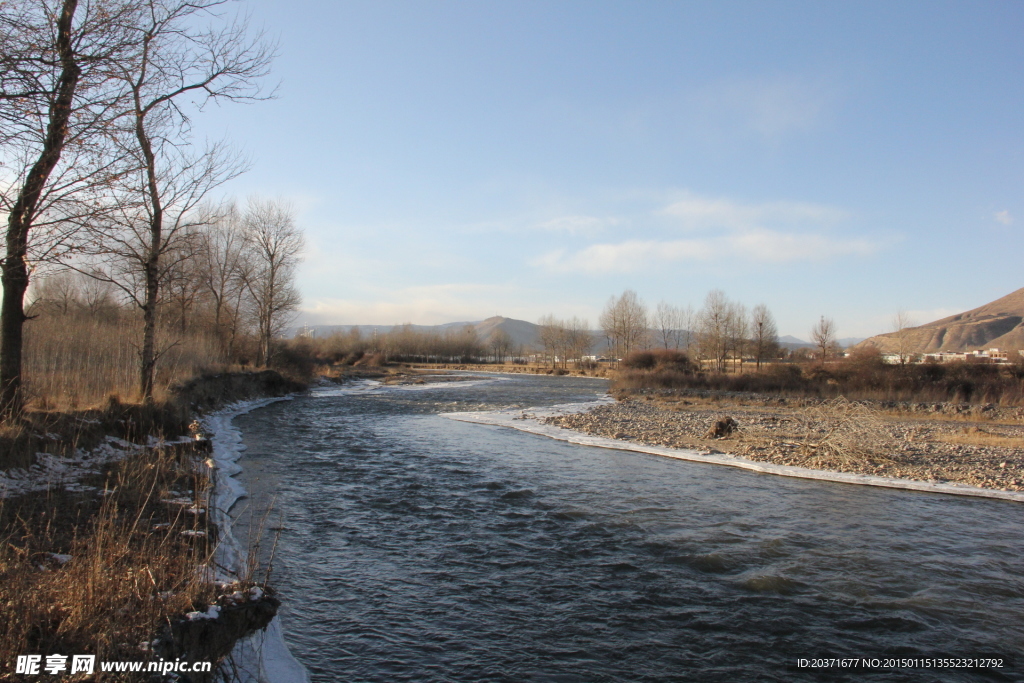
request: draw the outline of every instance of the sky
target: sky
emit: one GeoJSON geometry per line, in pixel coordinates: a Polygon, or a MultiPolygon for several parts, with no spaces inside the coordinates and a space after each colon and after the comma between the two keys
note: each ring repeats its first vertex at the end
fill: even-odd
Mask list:
{"type": "Polygon", "coordinates": [[[888,332],[895,312],[906,309],[919,324],[978,306],[1024,286],[1024,40],[1024,2],[692,2],[510,1],[252,0],[243,8],[280,46],[271,79],[280,84],[274,101],[209,108],[195,120],[198,137],[227,138],[251,157],[254,167],[222,189],[230,196],[270,196],[292,202],[307,243],[298,281],[303,301],[298,323],[350,325],[474,321],[497,315],[533,321],[546,314],[586,317],[593,327],[609,298],[633,288],[652,309],[659,301],[698,308],[713,287],[745,305],[767,304],[782,333],[804,338],[822,314],[835,320],[839,338],[888,332]]]}

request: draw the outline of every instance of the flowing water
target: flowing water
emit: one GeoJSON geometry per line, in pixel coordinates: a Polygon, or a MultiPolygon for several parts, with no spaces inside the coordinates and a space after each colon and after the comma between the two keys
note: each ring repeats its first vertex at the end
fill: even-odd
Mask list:
{"type": "Polygon", "coordinates": [[[1024,642],[1024,508],[1019,503],[800,480],[617,450],[579,446],[503,428],[458,422],[441,416],[445,412],[548,405],[594,399],[607,389],[601,380],[521,376],[473,383],[362,392],[324,391],[262,408],[237,419],[247,445],[239,477],[253,495],[239,504],[236,517],[259,519],[267,501],[276,498],[266,528],[279,533],[272,578],[283,600],[282,618],[290,648],[316,681],[772,681],[815,680],[930,681],[1019,680],[1024,642]],[[999,671],[932,670],[822,671],[795,668],[799,658],[1001,655],[1014,665],[999,671]]]}

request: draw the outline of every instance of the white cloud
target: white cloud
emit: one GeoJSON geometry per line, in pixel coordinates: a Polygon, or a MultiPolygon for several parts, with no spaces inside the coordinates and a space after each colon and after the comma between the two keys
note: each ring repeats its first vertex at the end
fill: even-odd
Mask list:
{"type": "MultiPolygon", "coordinates": [[[[634,272],[671,263],[739,259],[754,263],[818,262],[844,256],[866,256],[876,252],[882,244],[866,238],[834,234],[831,227],[850,216],[845,210],[831,206],[804,202],[778,201],[755,204],[745,204],[723,198],[709,198],[686,193],[663,208],[648,213],[647,217],[667,218],[670,230],[684,229],[690,234],[686,240],[662,233],[650,238],[592,244],[575,251],[556,249],[540,255],[530,264],[554,272],[620,273],[634,272]]],[[[632,224],[644,224],[644,216],[628,221],[632,224]]]]}
{"type": "Polygon", "coordinates": [[[995,220],[1003,225],[1010,226],[1013,222],[1013,218],[1008,210],[1004,210],[994,214],[995,220]]]}
{"type": "Polygon", "coordinates": [[[688,260],[706,260],[712,257],[713,249],[707,240],[693,240],[649,241],[632,240],[615,244],[594,244],[574,254],[566,254],[564,250],[557,250],[544,254],[533,261],[532,265],[540,266],[553,271],[567,271],[597,273],[634,272],[647,267],[688,260]]]}
{"type": "Polygon", "coordinates": [[[727,228],[736,229],[757,227],[763,224],[829,224],[838,222],[848,217],[847,212],[835,207],[809,203],[781,201],[748,205],[725,199],[713,199],[687,194],[684,198],[674,202],[657,213],[678,219],[682,227],[694,229],[705,228],[727,228]]]}
{"type": "Polygon", "coordinates": [[[628,273],[680,262],[707,262],[740,258],[746,261],[766,263],[819,262],[842,256],[865,256],[876,252],[880,245],[865,239],[833,238],[818,234],[782,233],[765,229],[755,229],[717,237],[681,240],[634,240],[618,243],[594,244],[574,253],[558,250],[541,255],[531,263],[554,272],[628,273]]]}
{"type": "Polygon", "coordinates": [[[726,237],[723,242],[730,247],[729,251],[744,255],[750,260],[766,262],[823,261],[836,257],[849,255],[866,256],[876,252],[879,245],[865,239],[855,239],[835,238],[820,234],[783,233],[766,229],[755,229],[726,237]]]}

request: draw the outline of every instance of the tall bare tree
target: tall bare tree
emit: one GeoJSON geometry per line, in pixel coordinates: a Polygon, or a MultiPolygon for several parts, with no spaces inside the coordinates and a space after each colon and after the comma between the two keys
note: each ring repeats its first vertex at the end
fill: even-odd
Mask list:
{"type": "Polygon", "coordinates": [[[610,298],[599,318],[599,324],[604,331],[614,357],[623,358],[632,351],[643,347],[648,337],[648,314],[646,306],[634,290],[625,290],[621,296],[610,298]]]}
{"type": "Polygon", "coordinates": [[[658,340],[665,349],[679,349],[683,330],[683,313],[681,309],[662,300],[657,306],[653,316],[653,327],[658,340]]]}
{"type": "Polygon", "coordinates": [[[811,329],[811,339],[819,351],[821,362],[824,363],[829,353],[833,351],[836,345],[836,339],[835,324],[832,319],[821,316],[819,320],[811,329]]]}
{"type": "Polygon", "coordinates": [[[732,311],[732,304],[721,289],[712,289],[706,297],[704,305],[697,317],[698,339],[698,346],[701,358],[713,362],[717,372],[724,372],[730,348],[730,318],[732,311]]]}
{"type": "Polygon", "coordinates": [[[489,345],[497,363],[503,363],[510,353],[514,344],[510,334],[501,328],[494,329],[489,338],[489,345]]]}
{"type": "Polygon", "coordinates": [[[566,359],[574,361],[578,366],[583,356],[588,355],[593,347],[594,341],[593,336],[590,330],[588,321],[574,316],[564,322],[565,332],[565,342],[564,355],[566,359]]]}
{"type": "Polygon", "coordinates": [[[908,312],[901,309],[893,317],[891,325],[893,332],[893,337],[896,343],[897,351],[900,365],[905,365],[910,358],[911,354],[910,349],[910,337],[909,330],[917,325],[908,312]]]}
{"type": "Polygon", "coordinates": [[[194,210],[211,189],[244,171],[247,164],[219,143],[197,154],[182,144],[188,139],[191,124],[186,102],[198,110],[209,101],[251,101],[269,97],[262,84],[275,51],[259,34],[251,35],[243,21],[223,22],[215,14],[227,0],[145,0],[135,27],[139,48],[133,60],[123,63],[120,76],[128,89],[131,102],[131,147],[142,170],[127,188],[135,194],[127,205],[140,208],[121,214],[130,217],[130,233],[141,241],[143,337],[141,348],[140,384],[144,399],[151,399],[157,352],[155,346],[156,317],[161,280],[165,266],[160,262],[176,232],[183,230],[194,210]]]}
{"type": "Polygon", "coordinates": [[[25,296],[29,284],[33,242],[40,242],[34,230],[45,225],[52,229],[44,252],[61,246],[67,236],[67,226],[76,226],[94,207],[80,195],[105,184],[111,174],[117,174],[116,165],[107,154],[105,130],[116,118],[123,91],[109,79],[110,68],[126,57],[134,41],[126,27],[135,15],[134,3],[112,0],[89,2],[80,9],[78,0],[9,0],[0,4],[0,143],[2,151],[0,200],[7,215],[2,268],[3,299],[0,303],[0,416],[13,417],[22,411],[22,355],[25,296]]]}
{"type": "Polygon", "coordinates": [[[677,337],[677,344],[676,348],[686,349],[689,354],[694,339],[695,333],[694,331],[697,324],[697,314],[694,310],[692,305],[689,304],[684,308],[679,309],[679,315],[680,327],[677,337]]]}
{"type": "Polygon", "coordinates": [[[211,222],[201,233],[199,255],[202,284],[213,305],[213,324],[221,344],[222,352],[229,356],[233,354],[242,319],[242,301],[247,291],[245,284],[249,277],[251,262],[247,255],[242,213],[232,204],[219,213],[217,220],[211,222]]]}
{"type": "Polygon", "coordinates": [[[757,370],[760,370],[761,362],[775,355],[778,348],[778,332],[776,323],[772,314],[765,304],[759,304],[751,310],[750,327],[751,331],[752,347],[755,356],[757,370]]]}
{"type": "MultiPolygon", "coordinates": [[[[258,364],[267,365],[273,356],[273,340],[280,334],[291,318],[290,314],[297,309],[301,301],[294,279],[304,245],[303,235],[295,224],[294,208],[281,201],[253,198],[249,200],[244,220],[246,240],[251,260],[246,282],[251,298],[254,318],[258,329],[259,349],[258,364]]],[[[475,348],[479,346],[473,330],[475,348]]]]}
{"type": "Polygon", "coordinates": [[[547,314],[538,320],[539,332],[539,339],[546,354],[550,356],[552,368],[556,367],[560,358],[564,358],[564,352],[567,334],[565,323],[551,314],[547,314]]]}
{"type": "Polygon", "coordinates": [[[730,302],[728,309],[726,323],[726,329],[728,344],[728,353],[733,357],[733,369],[742,368],[742,362],[748,346],[750,333],[748,314],[745,306],[738,302],[730,302]]]}

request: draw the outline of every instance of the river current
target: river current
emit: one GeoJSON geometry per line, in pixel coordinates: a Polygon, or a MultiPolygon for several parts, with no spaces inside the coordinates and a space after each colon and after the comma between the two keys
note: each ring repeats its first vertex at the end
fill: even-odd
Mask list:
{"type": "Polygon", "coordinates": [[[265,520],[264,557],[276,538],[272,580],[284,602],[280,613],[289,647],[316,681],[802,681],[1015,681],[1024,679],[1024,508],[1020,503],[801,480],[618,450],[579,446],[505,428],[459,422],[443,417],[446,412],[550,405],[597,399],[608,387],[604,381],[575,378],[509,376],[472,382],[360,391],[320,390],[237,417],[247,447],[238,477],[252,495],[234,510],[244,542],[246,520],[265,520]],[[977,656],[1005,657],[1009,666],[999,671],[799,669],[798,659],[977,656]]]}

